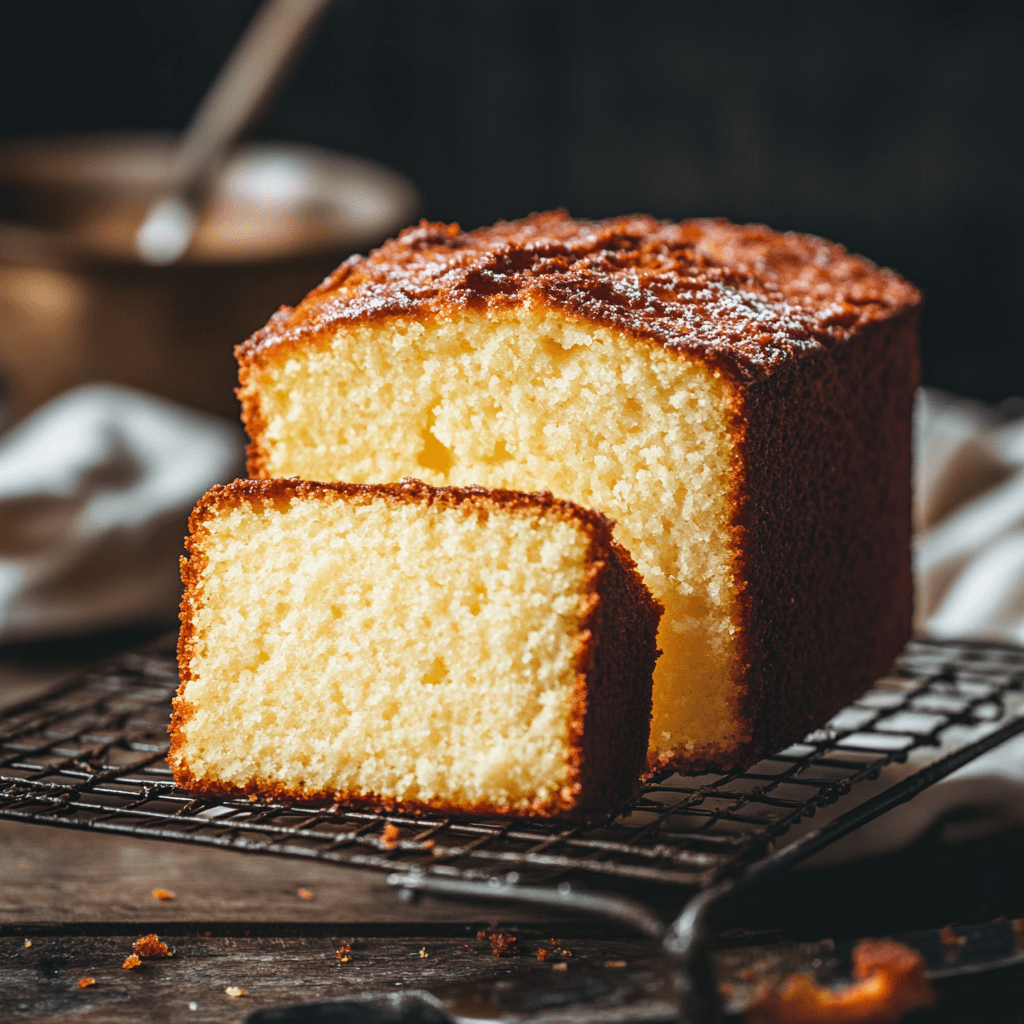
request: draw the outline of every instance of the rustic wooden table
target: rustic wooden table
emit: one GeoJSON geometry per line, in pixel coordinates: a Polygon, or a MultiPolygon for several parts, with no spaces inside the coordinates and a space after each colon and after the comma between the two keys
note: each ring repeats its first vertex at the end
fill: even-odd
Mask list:
{"type": "MultiPolygon", "coordinates": [[[[425,897],[412,905],[402,901],[381,875],[319,863],[0,821],[0,1019],[58,1021],[240,1021],[256,1009],[370,991],[399,991],[467,979],[494,978],[549,971],[556,962],[572,972],[654,968],[660,963],[657,945],[582,917],[570,918],[537,908],[425,897]],[[146,960],[134,971],[121,966],[137,937],[153,931],[169,944],[173,958],[146,960]],[[518,936],[519,956],[496,957],[480,930],[518,936]],[[540,963],[535,954],[553,938],[573,955],[540,963]],[[175,893],[173,901],[154,898],[155,888],[175,893]],[[345,962],[336,955],[343,942],[352,947],[345,962]],[[245,990],[245,996],[228,995],[230,986],[245,990]],[[77,985],[85,977],[96,979],[87,988],[77,985]]],[[[1024,835],[1016,834],[951,851],[927,840],[911,851],[866,865],[793,875],[739,904],[720,922],[722,941],[731,944],[868,935],[1024,914],[1024,835]]],[[[0,650],[0,705],[6,706],[40,692],[78,667],[143,638],[128,633],[82,643],[0,650]]],[[[940,1006],[913,1019],[923,1022],[1024,1022],[1024,970],[1013,969],[943,984],[940,1006]]]]}

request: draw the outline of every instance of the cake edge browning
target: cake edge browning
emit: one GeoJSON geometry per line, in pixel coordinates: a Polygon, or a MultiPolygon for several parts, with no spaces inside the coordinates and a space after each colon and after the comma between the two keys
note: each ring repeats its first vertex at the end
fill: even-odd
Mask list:
{"type": "Polygon", "coordinates": [[[856,343],[811,355],[800,372],[782,372],[738,395],[746,406],[733,494],[738,579],[747,581],[739,595],[740,651],[738,674],[749,681],[740,711],[751,730],[751,739],[724,757],[662,758],[657,766],[688,771],[741,769],[804,738],[888,673],[912,633],[911,501],[912,409],[919,372],[917,345],[920,310],[916,307],[864,328],[856,343]],[[863,518],[831,514],[858,499],[868,506],[863,518]],[[840,452],[842,467],[827,461],[828,451],[840,452]],[[775,540],[782,529],[789,535],[781,547],[775,540]]]}
{"type": "Polygon", "coordinates": [[[181,603],[178,655],[180,681],[168,730],[171,740],[167,759],[178,787],[195,794],[228,799],[256,797],[315,806],[339,805],[393,813],[439,813],[479,817],[539,817],[589,820],[610,815],[630,802],[638,794],[647,750],[651,705],[651,678],[658,653],[655,640],[662,609],[643,582],[629,553],[612,538],[613,523],[602,514],[553,497],[549,492],[520,492],[469,487],[433,487],[411,477],[394,484],[316,483],[297,479],[239,480],[212,488],[201,498],[191,514],[181,570],[185,591],[181,603]],[[185,727],[195,711],[186,696],[197,639],[192,616],[202,601],[201,579],[207,562],[199,541],[206,522],[223,509],[244,502],[277,502],[325,494],[429,505],[486,507],[548,515],[579,523],[588,536],[586,593],[581,608],[571,709],[567,724],[568,780],[552,797],[520,808],[481,802],[469,805],[446,802],[397,800],[373,794],[330,791],[304,792],[255,779],[243,786],[195,777],[187,763],[185,727]],[[609,636],[626,645],[628,653],[607,658],[609,636]],[[633,629],[627,638],[621,634],[627,621],[633,629]],[[615,760],[603,755],[609,750],[617,752],[615,760]]]}

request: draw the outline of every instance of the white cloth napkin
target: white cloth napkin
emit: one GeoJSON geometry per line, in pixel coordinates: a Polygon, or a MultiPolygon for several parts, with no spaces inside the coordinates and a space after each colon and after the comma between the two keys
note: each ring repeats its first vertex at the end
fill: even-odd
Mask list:
{"type": "Polygon", "coordinates": [[[180,593],[178,561],[191,507],[209,486],[244,474],[242,429],[227,421],[120,385],[92,384],[74,389],[48,403],[0,437],[0,643],[32,641],[173,618],[180,593]]]}

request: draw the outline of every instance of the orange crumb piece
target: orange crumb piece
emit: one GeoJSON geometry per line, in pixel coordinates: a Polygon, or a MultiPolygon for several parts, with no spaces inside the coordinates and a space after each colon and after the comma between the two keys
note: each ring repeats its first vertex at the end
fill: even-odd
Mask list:
{"type": "Polygon", "coordinates": [[[911,1011],[934,1005],[935,994],[925,975],[923,958],[913,950],[901,944],[885,940],[868,940],[859,944],[853,951],[853,973],[856,983],[838,992],[817,985],[809,975],[797,974],[787,979],[779,990],[765,992],[747,1011],[744,1024],[893,1024],[911,1011]]]}
{"type": "Polygon", "coordinates": [[[159,901],[168,901],[176,899],[176,894],[172,891],[160,888],[156,888],[152,890],[152,896],[159,901]]]}
{"type": "Polygon", "coordinates": [[[95,984],[95,978],[90,976],[80,978],[77,984],[79,988],[83,989],[95,984]]]}
{"type": "Polygon", "coordinates": [[[382,848],[389,850],[397,849],[399,836],[399,829],[394,824],[389,822],[385,826],[381,837],[379,841],[382,848]]]}
{"type": "Polygon", "coordinates": [[[24,948],[31,948],[33,944],[30,939],[25,939],[24,942],[24,948]]]}
{"type": "Polygon", "coordinates": [[[510,936],[499,932],[491,934],[487,937],[491,944],[492,952],[495,957],[515,956],[518,952],[517,944],[518,940],[516,936],[510,936]]]}
{"type": "Polygon", "coordinates": [[[425,850],[432,850],[437,845],[433,839],[430,839],[425,841],[421,844],[421,848],[425,850]]]}
{"type": "Polygon", "coordinates": [[[248,798],[249,802],[254,803],[258,801],[259,797],[255,794],[250,794],[248,798]]]}
{"type": "Polygon", "coordinates": [[[225,988],[225,993],[232,998],[238,998],[246,995],[247,991],[243,988],[236,986],[229,986],[225,988]]]}
{"type": "Polygon", "coordinates": [[[486,931],[482,930],[477,933],[476,939],[480,941],[486,940],[488,936],[486,931]]]}
{"type": "Polygon", "coordinates": [[[938,933],[941,944],[950,947],[956,947],[964,945],[967,940],[965,936],[958,936],[953,930],[952,926],[946,925],[941,928],[938,933]]]}
{"type": "Polygon", "coordinates": [[[342,942],[339,946],[337,953],[339,959],[344,955],[351,953],[351,944],[347,942],[342,942]]]}
{"type": "Polygon", "coordinates": [[[150,957],[168,957],[173,955],[165,943],[161,942],[156,934],[149,934],[139,938],[133,945],[134,952],[141,956],[150,957]]]}
{"type": "Polygon", "coordinates": [[[128,956],[124,961],[122,965],[122,969],[130,970],[139,967],[141,964],[141,960],[139,956],[133,953],[128,956]]]}
{"type": "Polygon", "coordinates": [[[420,949],[419,954],[420,958],[428,958],[429,954],[425,947],[420,949]]]}
{"type": "Polygon", "coordinates": [[[552,953],[549,950],[542,947],[537,950],[537,959],[540,961],[545,961],[549,959],[552,953]]]}
{"type": "Polygon", "coordinates": [[[314,896],[313,892],[308,889],[301,887],[297,888],[297,894],[300,899],[308,901],[313,900],[314,896]]]}

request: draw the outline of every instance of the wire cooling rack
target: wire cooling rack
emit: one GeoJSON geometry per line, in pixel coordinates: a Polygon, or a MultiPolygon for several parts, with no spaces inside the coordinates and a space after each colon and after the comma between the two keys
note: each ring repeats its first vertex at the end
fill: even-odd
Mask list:
{"type": "Polygon", "coordinates": [[[0,718],[0,817],[48,824],[337,862],[407,875],[470,882],[513,881],[522,886],[556,887],[566,879],[600,889],[614,879],[700,890],[760,859],[795,823],[840,799],[857,806],[856,786],[921,748],[947,748],[952,729],[965,726],[984,734],[979,751],[1024,728],[1024,650],[992,645],[913,641],[891,675],[802,742],[744,771],[688,777],[666,774],[652,780],[626,814],[598,826],[379,814],[353,810],[290,807],[270,801],[196,799],[175,788],[165,761],[170,700],[178,681],[171,637],[105,662],[43,697],[15,707],[0,718]]]}

